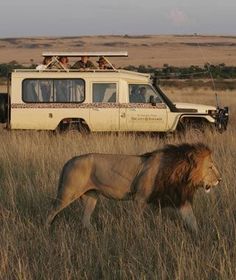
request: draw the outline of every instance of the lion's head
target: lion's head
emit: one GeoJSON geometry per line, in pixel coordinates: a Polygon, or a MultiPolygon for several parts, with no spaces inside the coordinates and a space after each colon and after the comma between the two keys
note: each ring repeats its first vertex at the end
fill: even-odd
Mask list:
{"type": "Polygon", "coordinates": [[[206,190],[204,191],[209,192],[211,188],[217,186],[221,179],[219,172],[216,167],[213,161],[212,157],[212,153],[210,149],[206,146],[202,144],[199,144],[195,147],[199,147],[198,148],[195,155],[195,166],[192,170],[190,178],[191,178],[192,182],[199,186],[201,186],[206,190]]]}
{"type": "Polygon", "coordinates": [[[213,161],[212,156],[212,152],[209,147],[202,143],[198,143],[194,144],[167,145],[163,150],[162,165],[162,170],[165,170],[163,174],[168,179],[169,183],[173,185],[184,186],[190,186],[195,189],[199,187],[203,187],[206,192],[210,192],[211,187],[217,186],[221,179],[220,175],[213,161]]]}
{"type": "MultiPolygon", "coordinates": [[[[198,231],[196,219],[193,213],[192,205],[195,192],[198,188],[203,187],[207,193],[210,191],[211,187],[215,187],[221,180],[220,175],[212,159],[212,152],[208,146],[202,143],[191,144],[183,143],[185,144],[173,145],[166,145],[164,148],[153,153],[153,158],[157,157],[158,159],[157,163],[158,169],[153,188],[153,190],[149,198],[148,203],[152,203],[153,206],[169,207],[168,206],[178,209],[184,221],[194,232],[198,231]]],[[[151,157],[151,153],[143,155],[151,157]]]]}

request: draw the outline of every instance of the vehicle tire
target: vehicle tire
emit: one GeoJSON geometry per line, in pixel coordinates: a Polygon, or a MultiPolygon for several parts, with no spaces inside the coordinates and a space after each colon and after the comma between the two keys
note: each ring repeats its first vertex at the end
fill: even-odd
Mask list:
{"type": "Polygon", "coordinates": [[[80,134],[85,135],[89,134],[90,132],[90,130],[87,124],[86,123],[81,121],[81,122],[78,123],[78,130],[80,134]]]}
{"type": "Polygon", "coordinates": [[[208,128],[209,127],[208,123],[203,120],[200,120],[196,121],[195,119],[190,119],[186,118],[179,122],[179,123],[177,127],[177,131],[179,135],[181,135],[185,136],[190,132],[200,133],[200,134],[205,132],[208,128]]]}
{"type": "Polygon", "coordinates": [[[5,123],[7,120],[7,101],[8,97],[7,94],[2,94],[1,92],[0,97],[0,123],[5,123]]]}
{"type": "Polygon", "coordinates": [[[78,132],[82,135],[85,135],[90,133],[90,130],[88,126],[84,120],[78,119],[78,120],[71,122],[66,123],[60,122],[60,123],[55,131],[60,134],[71,132],[75,133],[75,132],[79,133],[78,132]]]}

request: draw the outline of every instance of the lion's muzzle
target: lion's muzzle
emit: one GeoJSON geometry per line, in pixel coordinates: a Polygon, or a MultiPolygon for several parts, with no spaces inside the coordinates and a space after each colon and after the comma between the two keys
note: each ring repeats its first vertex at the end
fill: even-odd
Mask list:
{"type": "Polygon", "coordinates": [[[212,187],[216,187],[222,180],[221,176],[220,178],[217,178],[215,182],[213,182],[210,184],[206,184],[205,182],[204,187],[206,193],[209,193],[212,187]]]}

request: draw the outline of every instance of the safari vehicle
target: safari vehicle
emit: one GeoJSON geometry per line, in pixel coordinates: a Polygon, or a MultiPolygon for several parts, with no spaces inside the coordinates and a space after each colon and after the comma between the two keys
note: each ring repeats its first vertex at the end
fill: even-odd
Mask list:
{"type": "Polygon", "coordinates": [[[228,121],[228,107],[220,108],[213,106],[183,103],[173,103],[164,93],[149,74],[140,73],[117,69],[109,62],[108,57],[127,56],[127,52],[82,52],[75,53],[67,52],[49,53],[43,53],[43,57],[51,57],[51,64],[61,67],[51,67],[47,66],[45,70],[28,69],[14,70],[9,77],[8,93],[0,95],[0,121],[6,124],[6,129],[65,130],[72,127],[82,132],[87,131],[95,132],[128,131],[172,132],[191,124],[206,124],[221,132],[226,130],[228,121]],[[110,66],[109,69],[67,69],[60,65],[59,56],[74,57],[80,57],[84,56],[95,57],[103,57],[110,66]]]}

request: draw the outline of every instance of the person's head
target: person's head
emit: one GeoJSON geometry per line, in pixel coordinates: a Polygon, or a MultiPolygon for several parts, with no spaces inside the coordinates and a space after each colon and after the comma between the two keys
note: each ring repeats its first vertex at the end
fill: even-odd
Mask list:
{"type": "Polygon", "coordinates": [[[59,56],[59,61],[63,64],[67,64],[69,62],[68,57],[64,56],[60,57],[59,56]]]}
{"type": "Polygon", "coordinates": [[[146,88],[145,87],[141,87],[140,90],[139,90],[141,95],[145,95],[146,91],[146,88]]]}
{"type": "Polygon", "coordinates": [[[107,61],[102,57],[101,56],[97,62],[99,66],[99,68],[103,68],[107,63],[107,61]]]}
{"type": "Polygon", "coordinates": [[[87,62],[89,58],[88,56],[83,56],[82,55],[81,60],[83,63],[87,63],[87,62]]]}
{"type": "Polygon", "coordinates": [[[43,61],[43,64],[46,65],[47,65],[51,62],[52,58],[53,57],[45,57],[43,61]]]}

